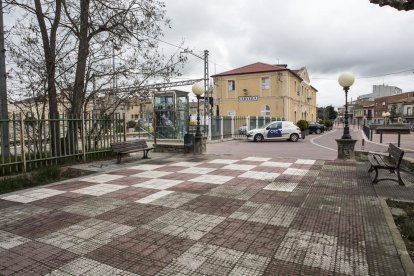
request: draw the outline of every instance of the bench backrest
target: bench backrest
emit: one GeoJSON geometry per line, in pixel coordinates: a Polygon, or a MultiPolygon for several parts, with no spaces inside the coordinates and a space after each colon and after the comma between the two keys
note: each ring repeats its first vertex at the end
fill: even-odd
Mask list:
{"type": "Polygon", "coordinates": [[[148,148],[146,141],[144,140],[136,139],[138,140],[134,140],[121,142],[112,143],[111,146],[113,151],[116,152],[120,152],[138,149],[143,149],[148,148]]]}
{"type": "Polygon", "coordinates": [[[403,157],[404,153],[405,152],[393,144],[390,143],[389,146],[388,151],[389,155],[395,162],[397,167],[399,167],[403,157]]]}

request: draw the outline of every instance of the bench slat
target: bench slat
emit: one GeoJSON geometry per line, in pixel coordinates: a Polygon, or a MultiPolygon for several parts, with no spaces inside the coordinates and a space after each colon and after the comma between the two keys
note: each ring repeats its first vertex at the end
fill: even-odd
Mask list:
{"type": "Polygon", "coordinates": [[[131,149],[136,148],[145,148],[149,146],[145,145],[119,145],[117,146],[113,146],[112,149],[115,150],[131,149]]]}

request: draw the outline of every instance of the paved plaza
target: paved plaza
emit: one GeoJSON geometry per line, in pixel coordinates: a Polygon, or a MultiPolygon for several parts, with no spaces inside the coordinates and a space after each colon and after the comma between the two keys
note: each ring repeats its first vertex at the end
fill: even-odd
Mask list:
{"type": "Polygon", "coordinates": [[[120,165],[109,163],[94,167],[97,173],[77,179],[8,194],[0,195],[0,274],[5,275],[406,275],[399,256],[382,208],[380,197],[390,197],[414,201],[414,184],[410,180],[405,187],[386,181],[374,186],[367,172],[369,164],[352,161],[326,161],[309,159],[206,155],[202,156],[157,154],[148,160],[138,160],[120,165]]]}

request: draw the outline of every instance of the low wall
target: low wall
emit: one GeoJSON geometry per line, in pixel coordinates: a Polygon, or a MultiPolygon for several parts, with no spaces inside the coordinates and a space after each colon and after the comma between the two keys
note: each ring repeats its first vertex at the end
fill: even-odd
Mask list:
{"type": "Polygon", "coordinates": [[[158,143],[153,145],[154,149],[154,152],[175,153],[185,153],[184,146],[184,144],[160,144],[158,143]]]}

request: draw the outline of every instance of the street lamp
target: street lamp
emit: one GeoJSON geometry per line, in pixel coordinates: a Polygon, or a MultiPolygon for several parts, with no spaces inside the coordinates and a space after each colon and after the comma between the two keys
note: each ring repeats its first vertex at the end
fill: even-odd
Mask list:
{"type": "Polygon", "coordinates": [[[199,100],[201,96],[204,92],[204,84],[200,82],[196,83],[192,86],[192,92],[196,95],[197,99],[197,120],[196,137],[201,137],[200,124],[200,113],[199,104],[199,100]]]}
{"type": "Polygon", "coordinates": [[[384,119],[384,125],[385,125],[389,124],[386,122],[389,120],[387,120],[390,115],[390,112],[382,112],[382,116],[384,119]]]}
{"type": "Polygon", "coordinates": [[[352,138],[349,131],[348,112],[348,105],[347,96],[349,89],[352,85],[354,82],[354,77],[352,73],[347,72],[342,74],[341,74],[338,79],[339,84],[342,86],[345,92],[345,115],[344,120],[345,118],[345,124],[342,139],[352,139],[352,138]]]}
{"type": "Polygon", "coordinates": [[[344,73],[339,76],[338,81],[343,88],[345,92],[345,102],[344,125],[344,129],[343,134],[341,139],[336,139],[338,146],[338,159],[355,159],[355,151],[354,153],[355,144],[357,140],[352,139],[349,131],[348,110],[348,106],[347,95],[350,88],[354,82],[354,77],[352,73],[344,73]]]}

